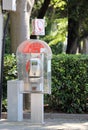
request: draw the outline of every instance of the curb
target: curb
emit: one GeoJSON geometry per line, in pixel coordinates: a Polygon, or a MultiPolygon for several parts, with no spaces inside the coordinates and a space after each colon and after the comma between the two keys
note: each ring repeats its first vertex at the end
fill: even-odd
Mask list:
{"type": "MultiPolygon", "coordinates": [[[[88,120],[88,114],[72,114],[58,113],[44,113],[44,117],[45,119],[49,119],[50,118],[51,119],[60,118],[63,119],[61,118],[68,119],[75,119],[88,120]]],[[[23,118],[26,119],[30,119],[31,115],[31,113],[23,113],[23,118]]],[[[7,113],[6,112],[2,112],[2,119],[7,119],[7,113]]]]}

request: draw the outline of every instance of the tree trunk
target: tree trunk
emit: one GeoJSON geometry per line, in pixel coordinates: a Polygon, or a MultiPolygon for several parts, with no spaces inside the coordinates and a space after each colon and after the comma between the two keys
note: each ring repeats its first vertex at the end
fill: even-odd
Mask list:
{"type": "Polygon", "coordinates": [[[77,50],[78,44],[78,39],[79,41],[78,37],[79,39],[79,33],[78,35],[79,31],[79,22],[78,22],[73,19],[68,18],[68,40],[66,52],[68,54],[75,54],[77,50]]]}
{"type": "Polygon", "coordinates": [[[37,18],[41,18],[42,19],[45,15],[49,5],[51,0],[44,0],[44,2],[42,6],[39,11],[37,18]]]}
{"type": "Polygon", "coordinates": [[[16,53],[17,48],[20,43],[27,39],[29,39],[30,35],[30,32],[29,23],[31,11],[34,3],[34,0],[17,0],[17,8],[16,12],[11,12],[10,15],[10,21],[11,19],[10,23],[11,22],[10,26],[11,32],[11,51],[12,53],[16,53]]]}
{"type": "Polygon", "coordinates": [[[79,2],[77,1],[78,2],[75,1],[74,3],[74,0],[70,1],[72,0],[68,0],[68,40],[66,52],[68,54],[75,54],[77,50],[79,38],[79,21],[77,11],[79,6],[79,2]]]}
{"type": "Polygon", "coordinates": [[[83,49],[83,54],[88,54],[88,38],[87,36],[84,40],[83,49]]]}
{"type": "MultiPolygon", "coordinates": [[[[17,8],[16,12],[10,12],[10,18],[11,22],[10,20],[11,24],[10,22],[11,36],[11,51],[12,53],[16,53],[17,48],[21,42],[30,38],[30,30],[29,26],[30,28],[29,24],[31,11],[34,3],[34,0],[17,0],[17,8]]],[[[23,105],[24,103],[24,109],[29,109],[30,105],[30,95],[28,94],[24,94],[24,100],[23,105]]]]}

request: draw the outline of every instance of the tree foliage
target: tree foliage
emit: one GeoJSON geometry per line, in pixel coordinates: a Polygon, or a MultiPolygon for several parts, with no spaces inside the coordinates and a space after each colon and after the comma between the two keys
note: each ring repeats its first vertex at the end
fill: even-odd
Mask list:
{"type": "Polygon", "coordinates": [[[88,35],[88,9],[87,4],[88,6],[88,1],[86,0],[68,0],[68,40],[67,53],[76,53],[77,47],[80,45],[80,41],[87,37],[88,35]]]}
{"type": "MultiPolygon", "coordinates": [[[[60,43],[64,44],[62,43],[65,41],[67,32],[67,2],[64,0],[48,0],[50,1],[45,0],[41,0],[39,1],[35,1],[34,7],[32,13],[31,17],[34,18],[34,17],[39,18],[44,18],[46,22],[45,29],[46,31],[44,32],[46,32],[44,37],[41,37],[39,38],[44,40],[51,46],[58,46],[59,42],[60,43]]],[[[58,51],[58,47],[56,47],[58,54],[60,51],[59,49],[58,51]]],[[[36,38],[36,36],[31,36],[31,38],[36,38]]]]}

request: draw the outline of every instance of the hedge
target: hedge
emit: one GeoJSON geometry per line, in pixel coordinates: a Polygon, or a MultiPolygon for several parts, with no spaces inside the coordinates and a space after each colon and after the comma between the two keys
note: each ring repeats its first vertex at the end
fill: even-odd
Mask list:
{"type": "Polygon", "coordinates": [[[7,81],[10,80],[18,78],[17,77],[17,68],[16,61],[16,57],[13,53],[12,55],[10,54],[6,54],[4,58],[4,65],[3,78],[3,98],[6,98],[7,96],[7,81]]]}
{"type": "Polygon", "coordinates": [[[52,61],[52,94],[50,95],[45,96],[45,100],[46,98],[48,99],[47,102],[52,109],[63,112],[72,113],[81,113],[88,112],[88,56],[84,55],[54,55],[52,61]]]}
{"type": "MultiPolygon", "coordinates": [[[[83,113],[88,112],[88,56],[86,55],[72,55],[61,54],[57,55],[53,55],[52,62],[52,94],[50,95],[45,95],[45,103],[49,104],[50,109],[55,110],[59,111],[57,112],[75,113],[83,113]]],[[[16,61],[16,59],[15,55],[7,55],[5,56],[4,67],[4,77],[3,84],[4,88],[3,93],[4,91],[4,97],[6,97],[6,94],[7,80],[13,79],[17,78],[16,61]]]]}

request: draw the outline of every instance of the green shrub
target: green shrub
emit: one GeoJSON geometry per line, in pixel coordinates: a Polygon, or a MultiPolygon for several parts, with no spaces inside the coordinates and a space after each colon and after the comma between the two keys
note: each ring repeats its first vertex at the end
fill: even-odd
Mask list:
{"type": "MultiPolygon", "coordinates": [[[[88,56],[86,55],[69,55],[63,54],[65,55],[54,55],[52,59],[52,91],[51,95],[45,95],[45,102],[48,104],[51,109],[56,110],[59,112],[74,113],[81,113],[88,112],[88,56]]],[[[5,55],[4,66],[4,71],[3,92],[4,98],[6,97],[7,89],[7,80],[16,79],[17,77],[17,76],[16,57],[13,55],[5,55]]]]}
{"type": "Polygon", "coordinates": [[[12,55],[8,54],[9,55],[5,55],[4,60],[4,66],[3,79],[3,98],[6,98],[7,96],[7,81],[12,79],[16,79],[17,77],[17,72],[16,59],[15,55],[13,53],[12,55]]]}
{"type": "Polygon", "coordinates": [[[79,113],[88,112],[88,103],[87,105],[88,99],[88,56],[80,55],[60,55],[56,56],[53,56],[52,63],[52,93],[51,95],[47,95],[46,94],[45,99],[49,105],[51,109],[52,109],[63,112],[72,113],[79,113]]]}

